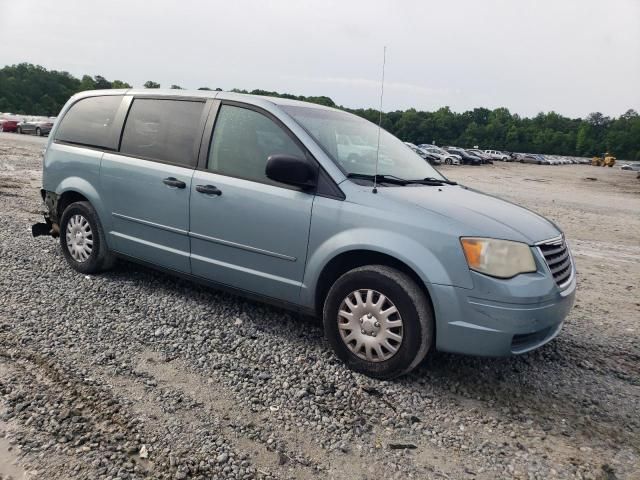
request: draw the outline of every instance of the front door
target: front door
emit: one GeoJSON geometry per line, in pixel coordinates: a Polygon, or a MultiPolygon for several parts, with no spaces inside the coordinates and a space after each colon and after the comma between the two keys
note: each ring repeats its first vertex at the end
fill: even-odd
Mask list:
{"type": "Polygon", "coordinates": [[[278,122],[263,112],[236,104],[223,104],[218,112],[207,158],[206,170],[197,170],[192,178],[190,215],[191,265],[193,274],[227,285],[247,291],[294,303],[298,302],[306,259],[313,195],[268,179],[265,175],[266,158],[274,154],[287,154],[305,157],[305,151],[278,122]]]}

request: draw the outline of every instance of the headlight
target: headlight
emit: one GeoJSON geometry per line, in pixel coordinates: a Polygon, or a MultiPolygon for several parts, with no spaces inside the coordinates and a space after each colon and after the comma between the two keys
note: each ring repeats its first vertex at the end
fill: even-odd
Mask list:
{"type": "Polygon", "coordinates": [[[510,278],[521,273],[536,272],[536,266],[531,249],[527,244],[511,241],[483,238],[468,238],[461,238],[461,242],[469,268],[476,271],[492,276],[502,278],[510,278]]]}

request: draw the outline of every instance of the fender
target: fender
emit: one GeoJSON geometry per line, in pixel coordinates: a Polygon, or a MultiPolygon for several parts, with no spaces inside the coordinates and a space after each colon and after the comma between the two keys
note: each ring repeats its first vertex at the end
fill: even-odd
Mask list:
{"type": "MultiPolygon", "coordinates": [[[[340,232],[326,239],[313,251],[309,252],[301,294],[300,303],[305,306],[313,307],[315,300],[315,293],[320,273],[331,260],[342,253],[358,250],[367,250],[388,255],[407,265],[420,277],[427,289],[431,289],[431,284],[452,285],[461,281],[454,282],[447,270],[435,254],[423,244],[402,234],[376,228],[356,228],[340,232]],[[411,256],[407,256],[403,252],[411,252],[411,256]]],[[[467,269],[465,275],[471,283],[467,269]]]]}

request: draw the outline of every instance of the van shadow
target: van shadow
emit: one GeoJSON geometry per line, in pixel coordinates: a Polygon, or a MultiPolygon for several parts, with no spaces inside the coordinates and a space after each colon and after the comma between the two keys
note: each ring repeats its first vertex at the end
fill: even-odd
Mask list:
{"type": "MultiPolygon", "coordinates": [[[[179,295],[200,305],[220,304],[230,311],[245,312],[252,310],[268,312],[277,315],[267,315],[265,319],[266,325],[255,324],[257,328],[281,325],[277,323],[268,325],[275,317],[279,321],[294,321],[300,324],[300,329],[306,331],[310,328],[314,329],[313,333],[322,339],[322,322],[320,318],[275,306],[252,299],[185,278],[129,261],[119,260],[113,269],[102,274],[117,282],[128,282],[135,281],[140,286],[153,289],[154,292],[160,291],[172,296],[179,295]]],[[[273,331],[278,332],[281,328],[273,331]]]]}

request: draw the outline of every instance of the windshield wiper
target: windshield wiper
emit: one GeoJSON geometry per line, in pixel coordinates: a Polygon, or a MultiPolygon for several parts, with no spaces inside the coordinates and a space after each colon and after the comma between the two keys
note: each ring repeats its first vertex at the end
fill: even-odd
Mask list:
{"type": "Polygon", "coordinates": [[[424,182],[430,184],[434,183],[441,184],[454,185],[458,185],[458,183],[454,181],[452,181],[445,179],[440,179],[433,177],[427,177],[421,180],[414,180],[410,181],[413,183],[414,182],[419,183],[424,182]]]}
{"type": "Polygon", "coordinates": [[[352,178],[368,180],[379,183],[388,183],[400,185],[406,185],[413,182],[392,175],[388,175],[380,174],[376,175],[357,173],[348,173],[346,178],[352,178]]]}
{"type": "Polygon", "coordinates": [[[427,177],[423,179],[409,180],[392,175],[379,174],[375,175],[358,173],[348,173],[346,177],[352,178],[369,180],[373,182],[382,183],[390,183],[399,185],[418,184],[430,186],[436,186],[445,184],[450,185],[457,185],[457,182],[450,181],[445,179],[440,179],[433,177],[427,177]]]}

